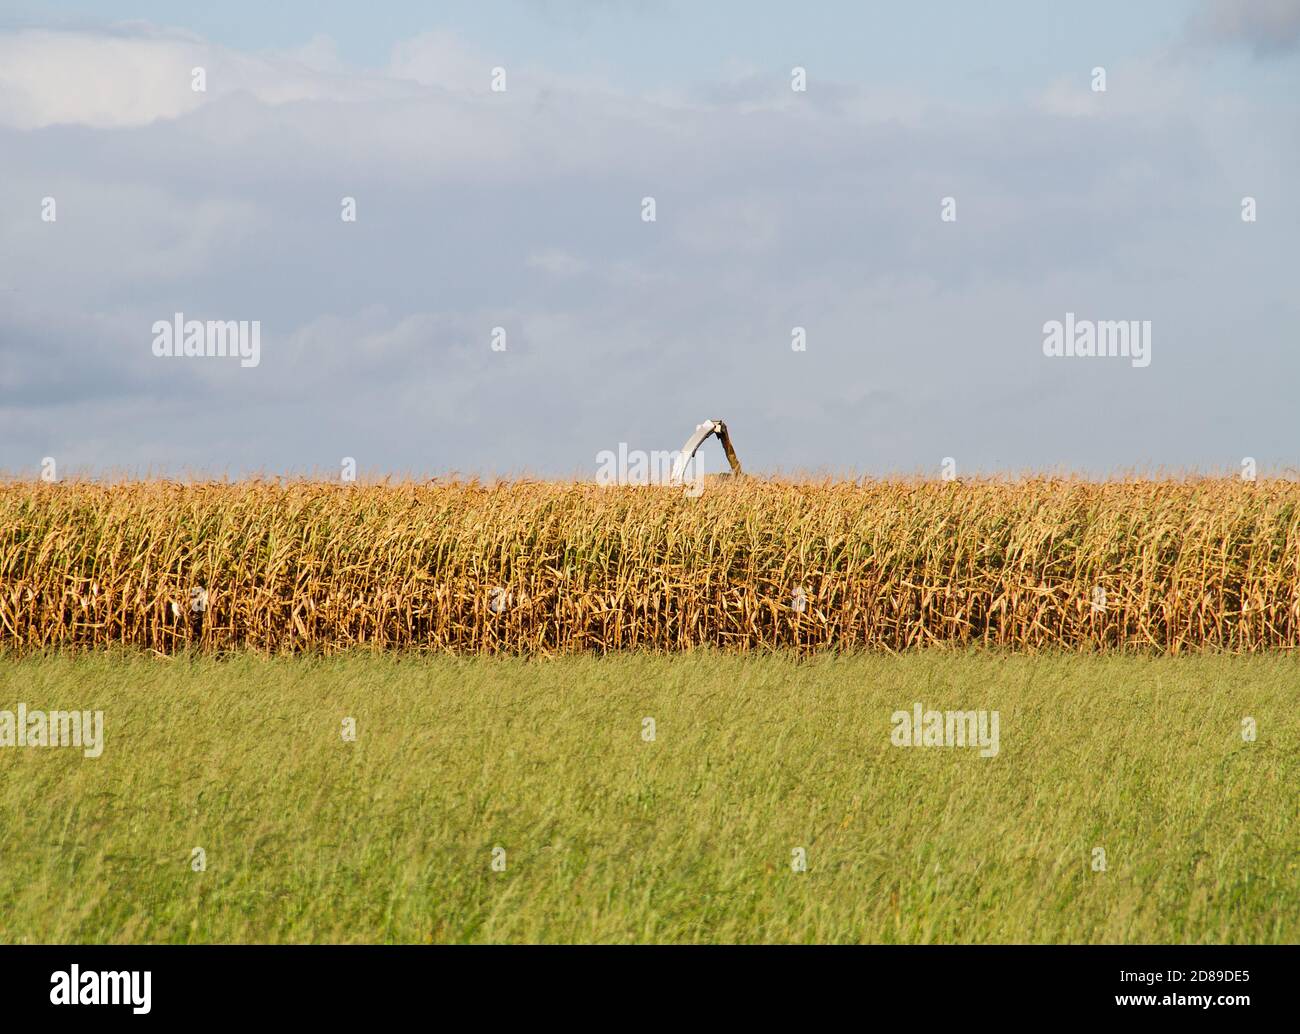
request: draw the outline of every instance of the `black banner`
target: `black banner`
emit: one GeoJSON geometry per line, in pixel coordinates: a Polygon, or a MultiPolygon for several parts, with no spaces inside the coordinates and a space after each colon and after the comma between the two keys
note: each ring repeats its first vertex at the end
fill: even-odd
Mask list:
{"type": "Polygon", "coordinates": [[[1295,946],[828,947],[186,946],[11,946],[0,948],[0,986],[6,1019],[152,1022],[183,1019],[230,1020],[261,1018],[343,1021],[409,1014],[478,1016],[482,1018],[659,1019],[666,1023],[747,1017],[817,1020],[833,1010],[862,1016],[909,1014],[920,1020],[1119,1016],[1176,1017],[1179,1023],[1200,1017],[1217,1024],[1294,1015],[1300,950],[1295,946]]]}

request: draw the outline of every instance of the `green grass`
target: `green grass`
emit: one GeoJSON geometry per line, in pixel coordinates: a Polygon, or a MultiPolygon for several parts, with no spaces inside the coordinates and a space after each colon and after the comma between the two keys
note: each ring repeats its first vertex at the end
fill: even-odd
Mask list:
{"type": "Polygon", "coordinates": [[[1296,942],[1300,926],[1300,663],[1286,656],[1162,658],[932,653],[895,657],[619,656],[529,662],[376,655],[311,658],[160,659],[136,654],[0,658],[0,706],[103,709],[107,744],[98,760],[71,749],[0,749],[0,935],[4,942],[497,942],[1296,942]],[[891,746],[890,714],[920,700],[929,708],[999,710],[1001,752],[891,746]],[[342,741],[342,717],[357,718],[358,741],[342,741]],[[207,871],[191,871],[191,848],[206,850],[207,871]],[[792,849],[806,849],[807,872],[792,872],[792,849]],[[1257,719],[1258,739],[1242,741],[1244,716],[1257,719]],[[506,871],[491,870],[493,847],[506,849],[506,871]],[[1107,871],[1092,871],[1093,848],[1105,849],[1107,871]],[[656,719],[655,741],[642,740],[642,718],[656,719]]]}

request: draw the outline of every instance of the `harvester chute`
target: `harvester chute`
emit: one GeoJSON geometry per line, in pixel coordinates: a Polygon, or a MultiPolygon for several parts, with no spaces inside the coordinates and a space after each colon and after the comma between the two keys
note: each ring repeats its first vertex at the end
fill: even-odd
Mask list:
{"type": "Polygon", "coordinates": [[[672,484],[680,484],[686,468],[702,444],[710,437],[716,435],[721,443],[731,469],[729,477],[743,477],[742,468],[732,444],[726,424],[721,420],[706,420],[698,426],[684,445],[674,465],[671,480],[672,484]]]}

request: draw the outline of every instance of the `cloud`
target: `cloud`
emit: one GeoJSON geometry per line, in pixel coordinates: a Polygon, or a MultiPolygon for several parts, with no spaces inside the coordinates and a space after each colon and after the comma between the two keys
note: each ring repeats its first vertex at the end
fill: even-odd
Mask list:
{"type": "Polygon", "coordinates": [[[465,46],[461,40],[450,32],[440,31],[423,34],[395,45],[388,67],[389,74],[398,79],[410,80],[425,86],[436,86],[459,93],[482,92],[489,88],[493,68],[497,63],[465,46]]]}
{"type": "Polygon", "coordinates": [[[551,248],[529,256],[527,263],[530,268],[538,269],[558,277],[568,278],[582,275],[588,271],[589,265],[585,260],[562,249],[551,248]]]}
{"type": "Polygon", "coordinates": [[[960,468],[1185,462],[1296,439],[1296,417],[1284,394],[1300,371],[1284,330],[1300,321],[1290,279],[1295,211],[1282,187],[1300,142],[1249,96],[1203,103],[1186,71],[1154,60],[1115,66],[1096,112],[1075,119],[1076,94],[1093,103],[1086,74],[1033,103],[976,106],[940,97],[905,97],[815,79],[808,95],[790,92],[786,69],[644,96],[513,61],[438,31],[400,44],[382,72],[349,68],[325,38],[286,53],[241,53],[167,30],[139,27],[108,33],[0,33],[0,239],[0,469],[27,470],[53,454],[62,467],[253,471],[332,470],[347,455],[369,470],[591,473],[601,448],[675,448],[702,418],[727,418],[747,468],[914,470],[956,455],[960,468]],[[1153,367],[1045,365],[1040,327],[1072,310],[1085,318],[1154,320],[1153,367]],[[262,321],[262,364],[253,370],[217,360],[154,359],[151,324],[181,311],[189,318],[262,321]],[[1260,195],[1261,222],[1244,227],[1236,213],[1243,193],[1260,195]],[[1261,383],[1233,393],[1222,387],[1235,362],[1261,383]],[[208,94],[190,93],[189,67],[208,61],[208,94]],[[509,91],[490,92],[490,66],[509,65],[509,91]],[[58,198],[58,222],[40,220],[42,197],[58,198]],[[939,220],[942,197],[956,197],[958,222],[939,220]],[[791,327],[807,328],[808,352],[791,351],[791,327]],[[640,220],[643,196],[657,197],[657,223],[640,220]],[[342,197],[357,198],[357,222],[340,220],[342,197]],[[509,334],[505,352],[489,347],[495,326],[509,334]]]}
{"type": "Polygon", "coordinates": [[[354,73],[341,75],[330,42],[317,38],[299,50],[282,55],[256,56],[229,50],[184,33],[137,24],[128,35],[125,27],[115,32],[78,32],[29,29],[0,34],[0,124],[27,130],[55,125],[82,125],[100,128],[136,127],[194,112],[208,100],[246,91],[265,105],[307,100],[358,100],[401,97],[400,84],[354,73]],[[206,93],[193,90],[193,69],[202,67],[206,75],[206,93]]]}
{"type": "Polygon", "coordinates": [[[1300,46],[1300,0],[1203,0],[1200,8],[1193,17],[1190,26],[1194,37],[1227,45],[1242,45],[1250,48],[1256,57],[1274,57],[1295,53],[1300,46]]]}

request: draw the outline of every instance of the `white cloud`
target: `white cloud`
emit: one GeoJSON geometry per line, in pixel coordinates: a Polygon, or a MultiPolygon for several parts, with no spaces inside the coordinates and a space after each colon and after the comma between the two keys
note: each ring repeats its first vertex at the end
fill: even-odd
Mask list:
{"type": "Polygon", "coordinates": [[[159,38],[128,38],[99,35],[28,30],[0,35],[0,123],[27,129],[56,124],[78,123],[103,127],[142,125],[160,118],[175,117],[198,106],[202,96],[190,91],[190,67],[209,59],[209,50],[198,42],[159,38]]]}
{"type": "Polygon", "coordinates": [[[552,248],[530,255],[527,261],[528,266],[558,277],[567,278],[581,275],[589,269],[589,265],[585,260],[562,249],[552,248]]]}
{"type": "Polygon", "coordinates": [[[1192,85],[1196,77],[1196,69],[1180,64],[1174,56],[1154,55],[1140,61],[1126,61],[1105,66],[1106,86],[1105,91],[1093,91],[1093,69],[1081,68],[1071,77],[1057,77],[1036,99],[1036,107],[1047,114],[1077,118],[1121,118],[1171,112],[1192,102],[1192,85]]]}
{"type": "Polygon", "coordinates": [[[406,93],[398,83],[355,74],[342,74],[329,42],[318,38],[299,50],[283,55],[254,56],[234,51],[182,34],[144,27],[129,35],[30,29],[0,34],[0,124],[27,130],[66,123],[105,128],[144,126],[161,119],[177,118],[215,99],[243,91],[269,105],[305,100],[358,100],[399,97],[406,93]],[[206,93],[193,90],[192,69],[202,67],[206,74],[206,93]]]}
{"type": "Polygon", "coordinates": [[[410,80],[425,86],[435,86],[457,93],[489,91],[493,67],[500,63],[468,49],[461,40],[452,33],[440,31],[423,34],[395,46],[389,64],[389,74],[395,78],[410,80]]]}

